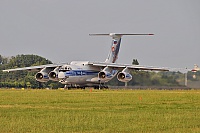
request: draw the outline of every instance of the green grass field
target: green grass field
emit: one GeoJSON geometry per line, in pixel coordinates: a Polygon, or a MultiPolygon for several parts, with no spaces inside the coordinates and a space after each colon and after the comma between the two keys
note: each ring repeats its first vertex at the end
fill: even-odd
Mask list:
{"type": "Polygon", "coordinates": [[[0,132],[41,132],[56,133],[65,132],[140,132],[153,132],[151,133],[160,132],[186,132],[184,133],[193,132],[200,132],[200,90],[121,90],[92,90],[91,93],[89,89],[83,90],[12,90],[0,89],[0,132]]]}

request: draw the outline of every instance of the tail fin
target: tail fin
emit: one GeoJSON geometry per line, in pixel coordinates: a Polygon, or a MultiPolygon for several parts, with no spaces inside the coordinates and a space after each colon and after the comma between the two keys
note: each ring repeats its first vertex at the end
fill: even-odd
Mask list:
{"type": "Polygon", "coordinates": [[[88,35],[95,36],[108,36],[112,37],[112,42],[110,51],[108,56],[105,62],[108,63],[115,63],[118,58],[118,55],[120,47],[121,41],[121,37],[124,35],[155,35],[153,34],[121,34],[115,33],[112,33],[108,34],[90,34],[88,35]]]}

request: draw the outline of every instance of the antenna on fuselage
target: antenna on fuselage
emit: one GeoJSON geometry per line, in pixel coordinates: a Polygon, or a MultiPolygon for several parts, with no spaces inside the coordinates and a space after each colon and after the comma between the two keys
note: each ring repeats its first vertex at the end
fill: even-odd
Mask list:
{"type": "Polygon", "coordinates": [[[129,33],[131,34],[116,33],[111,33],[107,34],[88,34],[91,36],[108,36],[112,37],[112,42],[110,51],[108,56],[106,60],[104,61],[107,63],[115,63],[118,58],[119,48],[120,50],[121,37],[125,35],[137,35],[135,36],[140,35],[155,35],[153,34],[135,34],[129,33]]]}

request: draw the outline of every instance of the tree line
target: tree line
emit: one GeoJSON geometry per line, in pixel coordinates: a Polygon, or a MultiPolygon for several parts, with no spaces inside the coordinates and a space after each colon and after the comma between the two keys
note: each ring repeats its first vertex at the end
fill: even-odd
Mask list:
{"type": "Polygon", "coordinates": [[[50,81],[46,83],[43,83],[36,81],[34,75],[35,77],[36,72],[22,71],[17,71],[8,73],[6,72],[2,72],[2,70],[6,69],[24,67],[35,66],[40,65],[51,64],[53,63],[49,60],[37,55],[22,55],[24,54],[10,57],[2,57],[4,56],[0,55],[0,63],[1,61],[0,69],[0,88],[5,88],[3,87],[10,88],[48,88],[46,87],[55,88],[61,87],[61,84],[59,83],[50,81]]]}
{"type": "MultiPolygon", "coordinates": [[[[36,72],[22,71],[18,71],[7,73],[1,71],[5,69],[6,69],[22,67],[26,67],[40,65],[51,64],[53,63],[49,60],[40,56],[36,55],[22,55],[24,54],[10,57],[4,57],[0,54],[0,88],[5,88],[3,87],[10,88],[57,88],[65,86],[58,82],[50,81],[43,83],[36,81],[34,75],[35,77],[36,72]]],[[[178,86],[183,85],[184,79],[184,74],[180,72],[166,72],[136,71],[132,70],[131,73],[133,77],[133,79],[129,82],[128,83],[129,86],[178,86]]],[[[119,82],[116,77],[107,83],[107,85],[116,86],[124,86],[124,82],[119,82]]],[[[195,78],[193,77],[194,73],[190,72],[188,72],[188,80],[195,80],[199,80],[199,77],[200,73],[198,72],[195,74],[197,75],[195,78]]],[[[139,62],[135,59],[134,58],[132,64],[135,65],[139,65],[139,62]]]]}

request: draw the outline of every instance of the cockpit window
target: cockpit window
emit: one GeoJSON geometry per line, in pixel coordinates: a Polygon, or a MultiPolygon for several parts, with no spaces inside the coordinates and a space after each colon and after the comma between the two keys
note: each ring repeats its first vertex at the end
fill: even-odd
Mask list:
{"type": "Polygon", "coordinates": [[[64,66],[60,68],[59,72],[64,72],[72,70],[71,67],[67,66],[64,66]]]}

